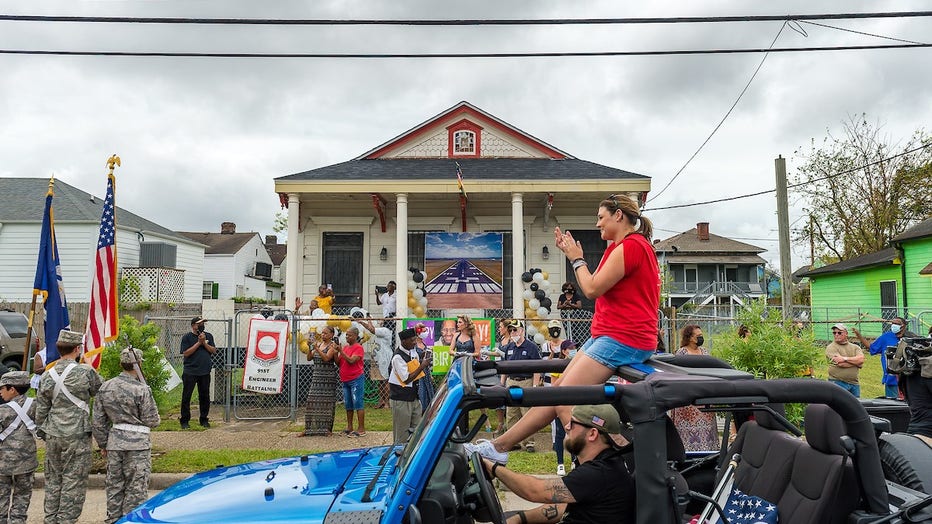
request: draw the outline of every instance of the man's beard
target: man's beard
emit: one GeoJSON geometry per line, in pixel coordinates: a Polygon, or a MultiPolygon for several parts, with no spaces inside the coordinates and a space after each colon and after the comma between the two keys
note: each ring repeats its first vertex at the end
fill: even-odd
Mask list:
{"type": "Polygon", "coordinates": [[[564,449],[572,455],[577,456],[582,452],[585,446],[585,441],[583,435],[578,435],[575,437],[567,437],[564,442],[564,449]]]}

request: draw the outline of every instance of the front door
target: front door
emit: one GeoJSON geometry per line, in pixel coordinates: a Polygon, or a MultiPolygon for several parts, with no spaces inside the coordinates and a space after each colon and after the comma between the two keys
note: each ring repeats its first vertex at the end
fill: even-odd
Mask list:
{"type": "Polygon", "coordinates": [[[897,314],[898,301],[897,298],[897,281],[882,281],[880,284],[880,293],[881,315],[883,319],[889,320],[898,315],[897,314]]]}
{"type": "MultiPolygon", "coordinates": [[[[322,275],[322,284],[331,286],[334,294],[334,306],[340,306],[345,309],[362,305],[363,273],[363,233],[324,233],[323,238],[322,275]]],[[[339,315],[348,313],[340,310],[339,315]]]]}

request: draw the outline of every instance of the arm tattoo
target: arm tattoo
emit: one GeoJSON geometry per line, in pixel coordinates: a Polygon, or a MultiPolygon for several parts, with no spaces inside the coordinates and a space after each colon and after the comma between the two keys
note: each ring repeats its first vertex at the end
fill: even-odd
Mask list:
{"type": "Polygon", "coordinates": [[[577,501],[567,488],[562,479],[555,479],[546,482],[546,488],[550,495],[550,502],[559,503],[572,503],[577,501]]]}
{"type": "Polygon", "coordinates": [[[557,505],[547,505],[541,507],[542,514],[547,520],[547,522],[554,522],[559,515],[559,511],[557,505]]]}

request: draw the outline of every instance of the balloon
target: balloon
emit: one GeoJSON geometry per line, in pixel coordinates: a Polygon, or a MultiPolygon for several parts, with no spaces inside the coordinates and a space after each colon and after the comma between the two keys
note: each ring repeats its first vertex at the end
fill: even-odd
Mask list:
{"type": "Polygon", "coordinates": [[[540,299],[540,303],[542,307],[544,307],[548,309],[551,309],[552,305],[552,301],[549,297],[545,297],[542,299],[540,299]]]}
{"type": "Polygon", "coordinates": [[[542,271],[542,276],[544,280],[549,280],[549,272],[544,271],[543,273],[542,271]]]}
{"type": "Polygon", "coordinates": [[[418,305],[421,307],[426,309],[428,304],[428,300],[427,297],[421,297],[418,301],[418,305]]]}
{"type": "Polygon", "coordinates": [[[417,306],[417,301],[413,296],[409,296],[408,301],[408,306],[409,308],[413,308],[417,306]]]}
{"type": "Polygon", "coordinates": [[[535,293],[535,298],[539,301],[543,300],[546,296],[546,292],[542,289],[538,289],[535,293]]]}
{"type": "Polygon", "coordinates": [[[546,340],[543,334],[539,333],[538,333],[534,336],[534,340],[538,345],[542,345],[545,341],[546,340]]]}
{"type": "Polygon", "coordinates": [[[540,307],[540,303],[539,299],[535,298],[528,301],[529,306],[532,310],[536,310],[540,307]]]}
{"type": "Polygon", "coordinates": [[[526,329],[526,337],[531,338],[532,338],[537,334],[540,332],[533,326],[528,326],[526,329]]]}
{"type": "Polygon", "coordinates": [[[418,305],[414,308],[414,313],[416,317],[424,317],[425,315],[425,310],[422,306],[418,305]]]}
{"type": "Polygon", "coordinates": [[[351,320],[347,319],[341,319],[339,322],[339,328],[343,331],[345,331],[352,327],[352,323],[351,320]]]}
{"type": "Polygon", "coordinates": [[[530,309],[531,308],[526,308],[525,311],[525,316],[526,318],[530,318],[532,314],[536,314],[536,310],[530,309]]]}
{"type": "Polygon", "coordinates": [[[298,348],[302,353],[307,354],[309,350],[309,345],[308,340],[304,339],[306,340],[302,340],[299,342],[299,346],[298,348]]]}
{"type": "Polygon", "coordinates": [[[316,308],[311,314],[312,318],[316,318],[317,319],[322,318],[326,318],[329,316],[328,315],[324,310],[320,308],[316,308]]]}
{"type": "Polygon", "coordinates": [[[529,289],[534,292],[538,291],[539,289],[539,284],[536,282],[534,282],[530,284],[529,289]]]}
{"type": "Polygon", "coordinates": [[[542,271],[542,269],[540,268],[534,268],[532,271],[536,273],[541,273],[542,271]]]}
{"type": "Polygon", "coordinates": [[[546,315],[549,315],[550,310],[544,307],[539,307],[537,311],[538,316],[542,317],[543,318],[548,316],[546,315]]]}
{"type": "Polygon", "coordinates": [[[411,279],[409,279],[407,283],[407,287],[409,290],[413,290],[414,288],[418,287],[416,282],[415,282],[411,279]]]}
{"type": "Polygon", "coordinates": [[[420,272],[415,272],[412,278],[414,282],[419,283],[423,281],[424,279],[424,274],[420,272]]]}
{"type": "Polygon", "coordinates": [[[413,294],[414,298],[419,300],[424,297],[424,293],[422,289],[418,288],[417,288],[412,291],[412,296],[413,294]]]}
{"type": "Polygon", "coordinates": [[[552,283],[548,280],[545,279],[545,280],[540,283],[540,286],[545,289],[548,290],[552,287],[552,283]]]}
{"type": "Polygon", "coordinates": [[[326,321],[327,325],[333,327],[339,327],[340,323],[340,318],[335,316],[329,316],[326,321]]]}
{"type": "Polygon", "coordinates": [[[532,281],[532,276],[530,272],[526,272],[522,273],[521,278],[522,281],[527,283],[532,281]]]}
{"type": "Polygon", "coordinates": [[[426,280],[427,279],[427,275],[425,271],[421,271],[419,272],[422,278],[422,280],[426,280]]]}
{"type": "Polygon", "coordinates": [[[533,296],[533,292],[529,289],[525,289],[522,294],[522,296],[525,301],[530,300],[533,296]]]}
{"type": "Polygon", "coordinates": [[[538,283],[543,281],[544,279],[542,273],[535,273],[532,278],[533,281],[538,283]]]}

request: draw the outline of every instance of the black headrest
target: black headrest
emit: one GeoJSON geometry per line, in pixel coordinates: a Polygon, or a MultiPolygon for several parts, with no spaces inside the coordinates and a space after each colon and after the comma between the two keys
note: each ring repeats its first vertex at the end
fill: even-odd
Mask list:
{"type": "Polygon", "coordinates": [[[844,455],[844,448],[840,439],[847,433],[845,424],[840,415],[824,404],[809,404],[805,411],[805,439],[812,448],[827,454],[844,455]]]}
{"type": "MultiPolygon", "coordinates": [[[[783,425],[778,422],[776,418],[766,411],[759,410],[754,412],[755,421],[759,424],[758,425],[764,428],[775,430],[785,431],[786,429],[783,425]]],[[[768,404],[775,412],[785,417],[785,410],[783,404],[773,403],[775,404],[768,404]]]]}

